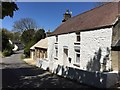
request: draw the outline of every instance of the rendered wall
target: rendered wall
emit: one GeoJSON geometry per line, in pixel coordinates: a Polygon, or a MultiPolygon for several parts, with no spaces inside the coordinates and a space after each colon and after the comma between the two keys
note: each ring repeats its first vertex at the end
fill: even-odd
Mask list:
{"type": "Polygon", "coordinates": [[[76,35],[75,33],[71,33],[67,34],[58,35],[58,44],[55,44],[55,36],[48,37],[48,55],[49,65],[49,69],[51,72],[64,77],[76,80],[78,82],[93,86],[103,88],[108,87],[106,88],[110,87],[118,82],[118,73],[114,72],[110,72],[109,70],[111,70],[111,50],[112,32],[112,28],[105,28],[107,29],[103,29],[97,30],[80,32],[81,37],[80,48],[80,64],[79,62],[80,67],[78,67],[74,66],[75,60],[75,52],[74,48],[76,40],[76,35]],[[71,58],[71,62],[69,62],[69,60],[66,62],[63,58],[63,51],[64,47],[68,48],[68,58],[70,57],[71,58]],[[58,58],[56,61],[55,52],[55,45],[59,46],[58,47],[58,58]],[[105,70],[108,72],[103,72],[101,71],[105,70]]]}
{"type": "Polygon", "coordinates": [[[85,70],[92,71],[102,71],[106,69],[106,70],[110,70],[111,68],[111,49],[112,33],[112,28],[105,28],[107,29],[103,29],[91,31],[81,32],[81,42],[80,47],[81,47],[80,51],[81,55],[80,60],[80,68],[85,70]]]}

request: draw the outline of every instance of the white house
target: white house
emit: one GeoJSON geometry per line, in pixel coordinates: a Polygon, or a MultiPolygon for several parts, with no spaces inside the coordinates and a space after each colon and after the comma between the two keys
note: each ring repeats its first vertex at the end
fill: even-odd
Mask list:
{"type": "Polygon", "coordinates": [[[120,51],[119,47],[120,45],[119,41],[120,42],[119,13],[119,9],[120,7],[118,2],[111,2],[113,3],[108,3],[101,6],[88,11],[73,17],[71,17],[71,15],[67,9],[66,13],[64,14],[64,18],[61,25],[48,37],[48,51],[47,49],[49,64],[49,70],[52,72],[67,78],[74,79],[79,82],[97,87],[110,87],[118,82],[118,78],[119,76],[118,74],[120,70],[120,51]]]}

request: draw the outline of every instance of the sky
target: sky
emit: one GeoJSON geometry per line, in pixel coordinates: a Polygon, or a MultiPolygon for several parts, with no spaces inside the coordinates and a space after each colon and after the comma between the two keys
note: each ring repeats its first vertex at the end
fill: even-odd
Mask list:
{"type": "Polygon", "coordinates": [[[49,31],[53,31],[62,23],[63,15],[66,11],[68,8],[71,12],[72,10],[72,17],[82,13],[91,9],[95,7],[96,3],[94,2],[16,2],[16,3],[19,8],[19,10],[15,12],[14,11],[14,15],[13,18],[8,17],[10,16],[5,17],[2,21],[2,28],[5,28],[11,31],[12,29],[13,31],[13,28],[14,22],[20,20],[22,18],[32,18],[37,24],[38,28],[44,28],[45,30],[46,31],[51,30],[49,31]]]}

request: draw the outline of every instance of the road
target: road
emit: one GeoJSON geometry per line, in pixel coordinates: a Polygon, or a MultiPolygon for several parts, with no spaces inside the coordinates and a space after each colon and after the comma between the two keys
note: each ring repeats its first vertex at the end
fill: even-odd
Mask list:
{"type": "Polygon", "coordinates": [[[2,63],[2,69],[1,68],[0,70],[2,70],[2,87],[3,89],[6,88],[91,88],[91,87],[81,84],[77,83],[74,81],[72,81],[68,79],[66,79],[62,77],[49,73],[51,72],[45,71],[43,70],[34,66],[31,66],[27,64],[20,58],[22,53],[24,52],[22,51],[18,51],[17,53],[12,55],[9,57],[3,58],[2,61],[3,65],[2,63]]]}

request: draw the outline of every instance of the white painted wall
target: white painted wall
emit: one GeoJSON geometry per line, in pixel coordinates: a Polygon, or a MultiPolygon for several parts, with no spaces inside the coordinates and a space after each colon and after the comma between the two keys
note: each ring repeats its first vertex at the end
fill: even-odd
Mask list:
{"type": "MultiPolygon", "coordinates": [[[[51,67],[53,71],[54,69],[52,68],[56,67],[56,69],[58,64],[80,69],[84,70],[88,70],[87,69],[88,62],[90,62],[90,60],[94,58],[95,54],[96,51],[97,53],[100,47],[101,51],[101,56],[100,63],[104,63],[103,62],[103,59],[107,53],[107,48],[111,49],[112,32],[112,28],[105,28],[107,29],[103,29],[91,31],[85,31],[80,33],[81,37],[80,48],[80,67],[77,67],[73,65],[75,62],[75,55],[74,42],[76,42],[76,35],[75,33],[71,33],[67,34],[58,35],[58,60],[54,59],[55,57],[56,59],[55,54],[55,47],[56,37],[54,36],[48,37],[48,60],[50,60],[50,67],[51,67]],[[63,60],[63,47],[66,46],[68,47],[68,57],[70,57],[72,59],[70,64],[69,61],[63,60]],[[53,65],[54,64],[56,65],[53,65]]],[[[109,60],[107,62],[107,70],[111,68],[111,60],[110,62],[111,58],[109,54],[109,60]]],[[[101,65],[103,64],[99,64],[101,65]]],[[[102,69],[101,70],[102,72],[102,69]]]]}
{"type": "Polygon", "coordinates": [[[32,59],[34,60],[34,53],[36,52],[31,50],[30,52],[31,56],[30,54],[31,58],[32,59]]]}
{"type": "MultiPolygon", "coordinates": [[[[81,43],[80,48],[81,46],[81,49],[80,53],[81,51],[80,64],[80,68],[86,70],[86,67],[89,61],[94,58],[95,52],[98,52],[99,48],[101,49],[101,57],[100,62],[103,63],[103,59],[107,53],[107,48],[111,49],[112,32],[112,28],[105,28],[107,29],[103,29],[91,31],[81,32],[81,43]]],[[[107,61],[107,69],[111,68],[111,57],[109,56],[110,59],[107,61]]]]}
{"type": "Polygon", "coordinates": [[[62,65],[68,64],[65,66],[72,66],[74,62],[74,57],[75,59],[74,54],[75,54],[74,51],[74,43],[76,40],[76,34],[74,33],[69,33],[71,34],[67,34],[59,35],[58,38],[58,62],[62,65]],[[69,57],[73,59],[71,61],[73,62],[69,63],[68,59],[66,62],[66,60],[63,60],[63,55],[64,51],[63,53],[64,47],[63,49],[64,46],[68,47],[68,57],[69,59],[69,57]]]}
{"type": "MultiPolygon", "coordinates": [[[[88,62],[95,57],[95,52],[98,52],[99,48],[101,49],[101,54],[100,52],[101,57],[100,60],[100,65],[102,65],[101,63],[103,63],[103,58],[106,56],[107,52],[107,48],[111,49],[112,32],[112,28],[105,28],[107,29],[103,29],[91,31],[85,31],[80,33],[81,37],[81,41],[79,47],[80,45],[80,64],[79,62],[80,67],[77,67],[73,65],[75,62],[75,55],[74,42],[76,42],[76,34],[74,33],[59,35],[58,36],[58,60],[56,60],[54,59],[55,55],[55,36],[48,37],[48,54],[49,66],[49,70],[53,73],[57,74],[67,78],[74,79],[79,82],[82,83],[97,87],[108,88],[113,85],[118,81],[118,74],[113,72],[100,72],[94,71],[96,72],[88,71],[87,70],[88,62]],[[72,58],[72,59],[71,63],[65,63],[65,62],[63,58],[63,46],[68,46],[68,57],[72,58]],[[64,64],[66,64],[65,66],[69,66],[64,68],[64,64]],[[110,78],[113,77],[115,78],[110,78]]],[[[109,55],[109,60],[107,60],[107,70],[111,68],[111,51],[109,55]]],[[[102,69],[99,70],[102,71],[102,69]]]]}
{"type": "Polygon", "coordinates": [[[49,64],[49,68],[52,72],[54,68],[53,64],[55,64],[54,58],[55,54],[54,56],[55,51],[54,46],[55,40],[55,36],[50,36],[52,37],[48,37],[48,47],[47,54],[48,52],[47,56],[48,55],[49,64]]]}

